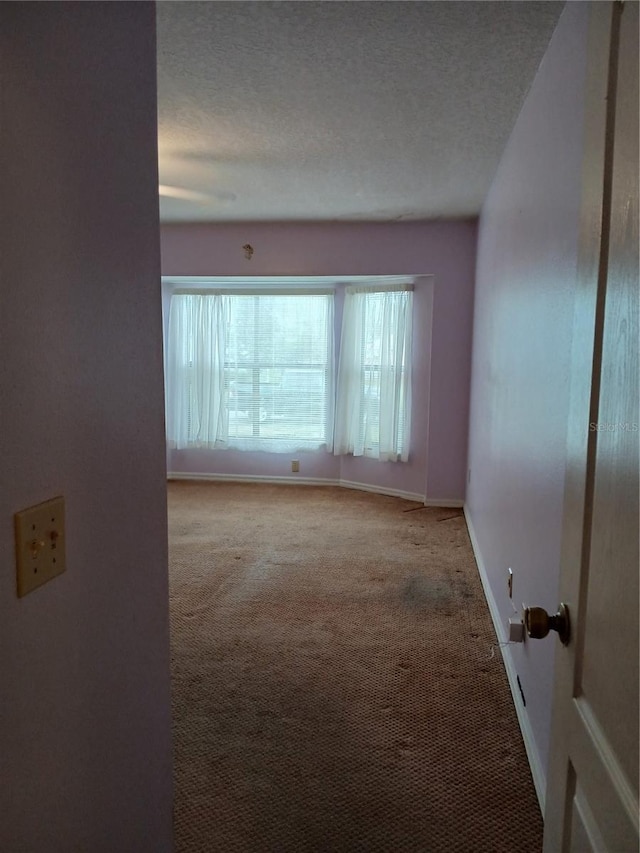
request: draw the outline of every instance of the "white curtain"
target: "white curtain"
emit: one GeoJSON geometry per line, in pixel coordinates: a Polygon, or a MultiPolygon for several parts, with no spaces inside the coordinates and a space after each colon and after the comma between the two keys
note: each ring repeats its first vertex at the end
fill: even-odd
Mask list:
{"type": "Polygon", "coordinates": [[[228,436],[228,412],[224,376],[225,356],[229,309],[229,297],[219,294],[213,295],[180,294],[171,296],[167,353],[166,408],[167,438],[170,446],[181,449],[191,446],[212,448],[225,447],[228,436]]]}
{"type": "Polygon", "coordinates": [[[378,289],[347,287],[345,294],[338,375],[334,445],[334,454],[351,453],[355,456],[365,455],[384,461],[408,461],[410,438],[411,399],[411,349],[413,293],[409,284],[378,289]]]}
{"type": "Polygon", "coordinates": [[[246,289],[241,293],[173,293],[170,303],[166,363],[166,420],[168,445],[172,448],[223,448],[284,453],[307,449],[332,449],[334,385],[333,293],[325,291],[311,294],[253,292],[246,289]]]}

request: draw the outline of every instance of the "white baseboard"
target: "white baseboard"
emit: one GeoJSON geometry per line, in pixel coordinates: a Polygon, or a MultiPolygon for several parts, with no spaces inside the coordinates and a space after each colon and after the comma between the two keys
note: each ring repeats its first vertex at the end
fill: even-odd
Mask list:
{"type": "MultiPolygon", "coordinates": [[[[298,475],[272,476],[264,475],[245,475],[207,474],[180,472],[170,472],[166,475],[168,480],[192,480],[218,482],[246,482],[261,483],[307,485],[337,486],[391,496],[413,501],[424,503],[424,495],[420,494],[362,483],[338,479],[302,477],[298,475]]],[[[452,506],[454,503],[443,504],[431,502],[427,505],[440,506],[452,506]]]]}
{"type": "MultiPolygon", "coordinates": [[[[522,704],[522,700],[517,681],[517,673],[510,646],[505,646],[500,648],[514,702],[540,808],[544,816],[545,809],[546,778],[535,741],[530,721],[527,713],[522,704]]],[[[500,615],[499,609],[491,588],[469,511],[465,504],[464,513],[471,542],[484,592],[499,642],[506,642],[508,637],[500,615]]]]}
{"type": "Polygon", "coordinates": [[[461,500],[445,499],[424,499],[424,505],[428,507],[455,508],[463,508],[465,502],[461,500]]]}
{"type": "Polygon", "coordinates": [[[242,482],[255,483],[284,484],[337,486],[341,483],[336,479],[303,477],[296,475],[276,476],[272,475],[212,474],[208,474],[181,472],[170,472],[166,475],[168,480],[191,480],[215,482],[242,482]]]}
{"type": "Polygon", "coordinates": [[[341,487],[369,492],[391,496],[415,502],[424,503],[424,495],[390,488],[377,486],[358,482],[340,479],[338,483],[341,487]]]}

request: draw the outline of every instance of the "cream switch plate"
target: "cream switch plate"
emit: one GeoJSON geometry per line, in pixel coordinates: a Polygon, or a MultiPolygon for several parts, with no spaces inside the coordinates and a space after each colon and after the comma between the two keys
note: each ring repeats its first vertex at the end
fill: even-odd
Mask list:
{"type": "Polygon", "coordinates": [[[15,526],[17,580],[17,597],[22,597],[64,571],[66,566],[65,555],[64,498],[58,497],[15,513],[15,526]]]}

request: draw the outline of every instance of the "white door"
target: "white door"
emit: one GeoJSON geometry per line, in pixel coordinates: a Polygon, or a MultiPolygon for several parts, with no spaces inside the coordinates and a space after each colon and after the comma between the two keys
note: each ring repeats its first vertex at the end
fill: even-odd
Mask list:
{"type": "Polygon", "coordinates": [[[637,853],[639,846],[638,795],[638,606],[639,602],[638,501],[639,440],[638,301],[638,2],[592,4],[590,10],[586,144],[576,320],[574,332],[570,423],[560,599],[568,605],[572,632],[568,646],[557,645],[555,693],[545,822],[544,853],[589,853],[637,853]]]}

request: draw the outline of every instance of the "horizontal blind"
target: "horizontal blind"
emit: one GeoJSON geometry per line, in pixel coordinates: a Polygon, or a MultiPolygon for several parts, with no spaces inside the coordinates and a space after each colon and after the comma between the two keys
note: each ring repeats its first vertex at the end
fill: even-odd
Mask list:
{"type": "Polygon", "coordinates": [[[244,294],[225,295],[229,305],[229,321],[225,357],[225,387],[229,417],[228,426],[228,446],[243,449],[281,451],[319,447],[331,443],[333,415],[333,297],[328,294],[244,294]]]}

